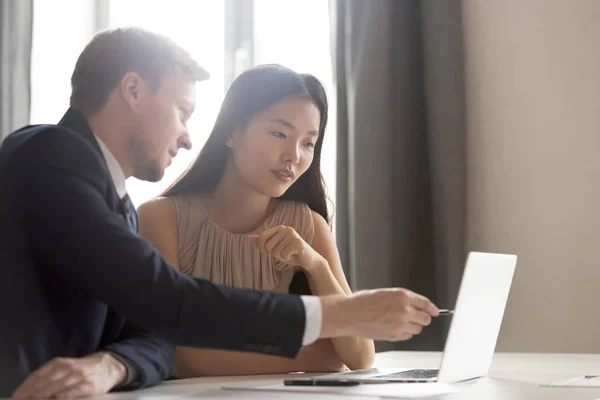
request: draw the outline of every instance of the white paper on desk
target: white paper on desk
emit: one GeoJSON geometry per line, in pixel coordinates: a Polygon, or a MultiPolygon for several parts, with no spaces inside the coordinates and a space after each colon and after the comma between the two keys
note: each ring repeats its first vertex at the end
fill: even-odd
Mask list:
{"type": "Polygon", "coordinates": [[[242,386],[225,386],[221,389],[230,390],[276,391],[294,392],[299,393],[320,393],[346,395],[369,396],[391,398],[419,398],[455,392],[457,390],[448,384],[433,382],[431,383],[399,383],[363,384],[356,386],[349,387],[315,386],[286,386],[282,383],[267,385],[252,386],[248,385],[242,386]]]}
{"type": "Polygon", "coordinates": [[[569,387],[596,388],[600,388],[600,376],[593,376],[595,377],[581,375],[583,376],[578,376],[551,382],[550,383],[541,385],[541,386],[554,387],[569,387]]]}

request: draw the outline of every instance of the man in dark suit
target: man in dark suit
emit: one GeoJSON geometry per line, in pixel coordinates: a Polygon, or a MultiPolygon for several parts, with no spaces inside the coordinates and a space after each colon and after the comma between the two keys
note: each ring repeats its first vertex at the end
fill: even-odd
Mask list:
{"type": "Polygon", "coordinates": [[[282,295],[227,287],[188,277],[171,268],[148,242],[137,236],[137,216],[125,190],[125,179],[130,176],[157,182],[179,149],[191,146],[186,124],[195,106],[195,82],[208,76],[182,49],[162,36],[130,27],[99,33],[80,55],[72,77],[71,107],[57,125],[28,126],[8,136],[0,148],[0,396],[31,397],[77,397],[103,394],[116,388],[130,389],[153,385],[168,377],[175,345],[250,351],[295,358],[300,347],[323,337],[357,336],[383,340],[406,340],[421,330],[438,311],[428,299],[401,288],[364,292],[349,296],[322,297],[282,295]]]}

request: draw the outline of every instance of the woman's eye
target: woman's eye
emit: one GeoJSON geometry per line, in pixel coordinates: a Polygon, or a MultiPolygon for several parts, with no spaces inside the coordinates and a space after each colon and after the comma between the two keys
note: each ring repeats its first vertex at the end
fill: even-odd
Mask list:
{"type": "Polygon", "coordinates": [[[280,132],[272,131],[274,132],[269,132],[274,136],[280,138],[286,138],[286,135],[284,133],[280,132]]]}
{"type": "Polygon", "coordinates": [[[306,143],[306,146],[309,148],[313,148],[315,147],[315,143],[311,142],[307,142],[309,143],[306,143]]]}

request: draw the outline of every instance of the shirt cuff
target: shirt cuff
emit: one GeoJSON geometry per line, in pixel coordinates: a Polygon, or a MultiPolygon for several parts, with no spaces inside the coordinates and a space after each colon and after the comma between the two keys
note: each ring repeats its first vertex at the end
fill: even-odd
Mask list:
{"type": "Polygon", "coordinates": [[[322,324],[322,307],[320,299],[315,296],[300,296],[305,308],[305,330],[303,335],[302,344],[304,346],[314,343],[320,336],[322,324]]]}
{"type": "Polygon", "coordinates": [[[126,370],[126,376],[125,380],[116,386],[115,389],[122,388],[126,387],[136,381],[139,377],[138,370],[135,365],[125,358],[112,351],[104,350],[116,359],[122,364],[123,364],[126,370]]]}

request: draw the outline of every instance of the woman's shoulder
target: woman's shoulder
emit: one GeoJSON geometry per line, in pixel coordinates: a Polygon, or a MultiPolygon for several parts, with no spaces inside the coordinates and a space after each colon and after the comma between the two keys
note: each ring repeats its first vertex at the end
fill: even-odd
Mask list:
{"type": "Polygon", "coordinates": [[[139,206],[137,210],[139,223],[139,234],[150,241],[154,246],[164,251],[164,248],[169,246],[177,241],[177,224],[175,206],[171,198],[164,197],[160,197],[148,201],[139,206]]]}
{"type": "Polygon", "coordinates": [[[186,194],[178,195],[155,198],[144,203],[138,208],[138,215],[141,221],[151,221],[154,225],[167,224],[171,225],[174,224],[178,227],[178,231],[186,230],[196,225],[200,220],[204,219],[205,214],[205,209],[199,196],[186,194]]]}
{"type": "Polygon", "coordinates": [[[172,198],[168,197],[158,197],[147,201],[143,203],[137,208],[137,212],[140,220],[156,220],[158,219],[175,218],[176,206],[172,198]]]}

